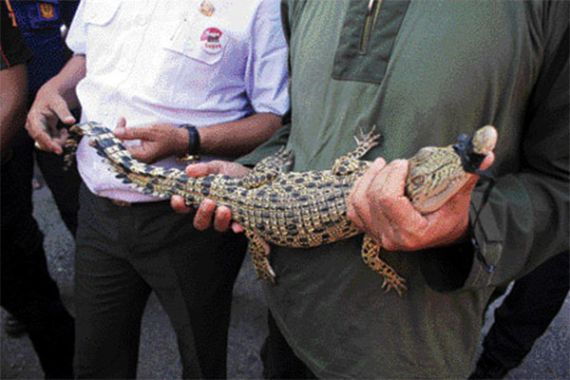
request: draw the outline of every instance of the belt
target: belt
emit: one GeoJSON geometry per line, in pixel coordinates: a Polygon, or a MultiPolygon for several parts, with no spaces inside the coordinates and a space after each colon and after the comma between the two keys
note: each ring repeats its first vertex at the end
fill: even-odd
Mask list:
{"type": "Polygon", "coordinates": [[[111,203],[116,206],[123,207],[131,207],[132,205],[132,203],[126,201],[111,199],[111,203]]]}
{"type": "Polygon", "coordinates": [[[115,206],[122,207],[122,208],[129,207],[158,207],[169,206],[170,202],[167,200],[162,201],[144,202],[133,202],[133,203],[121,200],[111,199],[107,199],[109,202],[115,206]]]}

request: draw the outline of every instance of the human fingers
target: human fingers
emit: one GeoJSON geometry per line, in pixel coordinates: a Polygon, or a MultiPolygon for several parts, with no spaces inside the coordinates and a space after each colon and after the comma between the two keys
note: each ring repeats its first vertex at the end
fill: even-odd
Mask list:
{"type": "Polygon", "coordinates": [[[193,223],[194,227],[198,230],[202,231],[208,229],[212,225],[212,221],[216,208],[216,204],[213,200],[205,199],[201,203],[196,212],[193,223]]]}
{"type": "Polygon", "coordinates": [[[371,183],[381,170],[385,167],[386,163],[383,158],[379,158],[374,161],[370,167],[355,183],[347,199],[347,216],[355,225],[359,229],[364,230],[370,217],[370,205],[366,203],[367,197],[366,195],[371,183]]]}
{"type": "Polygon", "coordinates": [[[216,161],[212,161],[205,163],[199,163],[188,165],[185,170],[187,175],[193,177],[202,177],[211,174],[216,174],[220,173],[222,165],[221,166],[221,161],[214,160],[216,161]]]}
{"type": "Polygon", "coordinates": [[[118,130],[120,134],[122,131],[124,134],[124,128],[126,128],[127,124],[126,118],[124,117],[120,117],[117,122],[116,126],[114,130],[115,133],[115,135],[118,130]]]}
{"type": "Polygon", "coordinates": [[[59,154],[63,153],[62,147],[58,141],[54,141],[48,130],[50,128],[47,118],[39,112],[29,112],[25,125],[27,131],[31,138],[35,140],[35,145],[38,149],[59,154]]]}
{"type": "Polygon", "coordinates": [[[150,163],[154,162],[156,157],[156,153],[151,145],[142,143],[143,144],[137,145],[127,146],[126,148],[134,159],[146,163],[150,163]]]}
{"type": "Polygon", "coordinates": [[[427,228],[427,222],[404,195],[404,188],[408,170],[408,163],[404,160],[395,160],[386,166],[377,176],[367,192],[368,202],[374,213],[375,228],[373,232],[381,237],[383,247],[388,250],[408,250],[420,243],[418,239],[427,228]]]}
{"type": "Polygon", "coordinates": [[[382,190],[382,195],[389,197],[399,197],[404,195],[405,183],[408,172],[408,162],[405,160],[395,160],[386,165],[383,175],[382,181],[379,181],[375,184],[381,186],[382,190]]]}
{"type": "Polygon", "coordinates": [[[175,212],[183,214],[186,214],[191,212],[193,208],[186,205],[186,203],[183,197],[178,195],[174,195],[171,199],[170,203],[175,212]]]}
{"type": "Polygon", "coordinates": [[[216,209],[215,213],[213,226],[216,231],[223,232],[227,231],[229,229],[231,221],[231,210],[225,206],[221,206],[216,209]]]}
{"type": "Polygon", "coordinates": [[[494,152],[489,152],[483,161],[480,166],[480,170],[485,170],[491,167],[495,160],[495,156],[494,152]]]}
{"type": "Polygon", "coordinates": [[[408,162],[405,160],[394,160],[386,166],[373,185],[375,185],[368,194],[372,196],[371,203],[375,203],[376,206],[383,211],[384,215],[393,223],[400,223],[404,221],[407,223],[416,223],[421,222],[421,215],[418,211],[414,209],[408,198],[405,197],[404,193],[406,180],[408,173],[408,162]]]}
{"type": "Polygon", "coordinates": [[[126,126],[126,121],[122,122],[120,118],[117,125],[117,126],[113,132],[118,139],[125,140],[154,140],[156,137],[155,132],[145,127],[137,127],[135,128],[126,126]]]}
{"type": "Polygon", "coordinates": [[[55,96],[51,98],[48,106],[57,116],[59,120],[63,122],[64,124],[69,125],[76,123],[76,119],[72,114],[70,110],[66,101],[62,98],[58,96],[55,96]]]}
{"type": "Polygon", "coordinates": [[[59,146],[63,147],[68,139],[69,137],[69,132],[66,128],[62,128],[57,132],[57,136],[52,138],[54,142],[56,142],[59,146]]]}
{"type": "Polygon", "coordinates": [[[204,163],[200,163],[194,164],[187,166],[186,170],[186,174],[193,177],[198,177],[205,176],[211,174],[221,174],[226,175],[232,177],[241,177],[247,175],[251,169],[239,164],[233,162],[218,160],[214,160],[204,163]]]}
{"type": "Polygon", "coordinates": [[[244,232],[244,228],[239,224],[234,222],[234,223],[231,224],[231,228],[234,233],[242,233],[244,232]]]}

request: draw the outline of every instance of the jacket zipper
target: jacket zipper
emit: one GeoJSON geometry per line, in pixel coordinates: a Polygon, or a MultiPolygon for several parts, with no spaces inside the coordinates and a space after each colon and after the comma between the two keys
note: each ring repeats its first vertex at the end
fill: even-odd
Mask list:
{"type": "Polygon", "coordinates": [[[375,24],[380,11],[383,0],[369,0],[367,13],[363,27],[360,40],[359,49],[360,54],[366,54],[368,49],[369,42],[373,28],[375,24]]]}

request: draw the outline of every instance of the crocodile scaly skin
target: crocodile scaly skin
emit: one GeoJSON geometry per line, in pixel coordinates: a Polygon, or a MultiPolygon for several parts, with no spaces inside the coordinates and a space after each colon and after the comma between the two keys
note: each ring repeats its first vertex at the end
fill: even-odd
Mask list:
{"type": "MultiPolygon", "coordinates": [[[[360,233],[347,217],[346,199],[356,179],[368,169],[371,163],[360,159],[365,153],[378,144],[379,136],[372,131],[366,134],[362,133],[356,138],[357,146],[355,150],[337,159],[330,170],[301,172],[286,172],[292,162],[291,151],[282,150],[258,163],[248,175],[242,178],[232,178],[222,175],[210,175],[199,178],[189,177],[179,169],[166,169],[142,163],[134,159],[121,142],[106,126],[93,122],[73,126],[70,131],[74,137],[67,144],[68,161],[82,135],[87,135],[100,156],[108,160],[117,177],[143,193],[161,197],[182,196],[188,205],[197,206],[205,197],[231,209],[233,220],[241,225],[250,241],[249,251],[257,273],[259,277],[274,282],[276,276],[269,262],[270,244],[298,248],[309,248],[349,238],[360,233]]],[[[464,185],[470,175],[464,171],[459,157],[449,145],[441,148],[425,147],[409,160],[410,168],[406,184],[406,194],[416,209],[423,213],[429,213],[440,207],[464,185]]],[[[365,263],[384,278],[383,287],[387,290],[394,289],[400,296],[406,289],[405,280],[391,267],[379,257],[380,246],[371,236],[365,236],[361,255],[365,263]]],[[[479,154],[486,154],[494,148],[498,134],[493,127],[487,126],[476,132],[473,139],[474,150],[479,154]]]]}

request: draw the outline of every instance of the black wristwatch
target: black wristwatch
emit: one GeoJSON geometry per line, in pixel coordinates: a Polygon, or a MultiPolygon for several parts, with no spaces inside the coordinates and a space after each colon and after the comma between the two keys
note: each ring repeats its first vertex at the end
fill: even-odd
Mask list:
{"type": "Polygon", "coordinates": [[[178,126],[187,130],[189,138],[189,141],[187,153],[188,156],[198,156],[200,149],[200,136],[198,130],[195,126],[188,124],[183,124],[178,126]]]}

